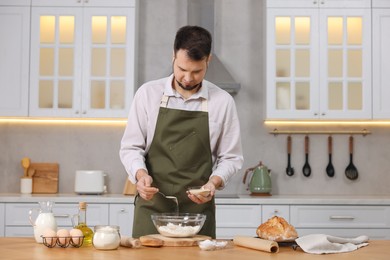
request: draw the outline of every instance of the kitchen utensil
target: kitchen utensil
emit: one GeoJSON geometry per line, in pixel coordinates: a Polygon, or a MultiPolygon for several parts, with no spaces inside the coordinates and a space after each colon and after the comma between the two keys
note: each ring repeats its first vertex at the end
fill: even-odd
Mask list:
{"type": "Polygon", "coordinates": [[[35,169],[29,168],[28,171],[27,176],[28,174],[28,178],[32,178],[33,177],[35,173],[35,169]]]}
{"type": "Polygon", "coordinates": [[[180,247],[197,246],[199,241],[203,241],[209,239],[213,239],[209,236],[201,235],[197,235],[192,237],[180,238],[166,237],[159,234],[151,234],[149,235],[142,236],[138,239],[140,239],[142,246],[157,247],[167,246],[170,247],[180,247]]]}
{"type": "Polygon", "coordinates": [[[187,192],[191,193],[189,194],[197,195],[201,195],[206,197],[209,196],[209,195],[211,191],[208,189],[206,189],[201,186],[193,186],[195,187],[191,187],[187,188],[187,192]]]}
{"type": "Polygon", "coordinates": [[[326,172],[329,177],[333,177],[335,173],[334,166],[333,168],[332,161],[332,136],[329,136],[328,139],[328,148],[329,158],[329,162],[326,168],[326,172]]]}
{"type": "Polygon", "coordinates": [[[351,180],[356,180],[358,177],[358,172],[356,168],[353,163],[353,136],[350,136],[349,139],[349,146],[350,160],[349,164],[346,169],[345,172],[346,177],[351,180]]]}
{"type": "Polygon", "coordinates": [[[239,246],[253,249],[272,253],[277,253],[279,250],[279,246],[277,242],[258,238],[243,236],[235,236],[233,240],[234,244],[239,246]]]}
{"type": "Polygon", "coordinates": [[[252,172],[253,173],[250,180],[249,185],[249,190],[251,191],[251,195],[259,195],[268,194],[271,192],[272,186],[270,175],[270,170],[260,161],[261,162],[257,165],[246,170],[244,175],[243,182],[245,185],[247,175],[252,172]]]}
{"type": "Polygon", "coordinates": [[[33,182],[32,193],[49,194],[56,193],[58,192],[59,170],[59,163],[30,163],[30,169],[35,171],[33,177],[33,182]]]}
{"type": "Polygon", "coordinates": [[[302,170],[305,177],[309,177],[311,174],[311,168],[308,161],[309,145],[309,138],[306,134],[305,138],[305,142],[304,146],[305,150],[305,163],[302,170]]]}
{"type": "Polygon", "coordinates": [[[175,212],[178,213],[179,213],[179,206],[177,197],[173,196],[168,196],[163,193],[159,191],[158,193],[160,194],[167,199],[168,199],[172,200],[175,204],[175,212]]]}
{"type": "Polygon", "coordinates": [[[28,177],[28,170],[30,166],[31,161],[30,158],[26,157],[24,157],[23,159],[22,157],[21,164],[22,165],[24,172],[24,177],[28,177]]]}
{"type": "Polygon", "coordinates": [[[166,237],[192,237],[196,235],[201,229],[206,219],[206,215],[202,214],[194,213],[155,213],[150,216],[158,232],[162,235],[166,237]]]}
{"type": "Polygon", "coordinates": [[[291,167],[290,156],[291,158],[291,145],[292,143],[291,136],[288,136],[287,139],[287,150],[288,160],[287,164],[286,173],[289,177],[290,176],[294,175],[294,168],[291,167]]]}
{"type": "Polygon", "coordinates": [[[42,237],[47,229],[50,229],[56,232],[57,230],[57,223],[52,211],[52,207],[54,206],[54,202],[50,201],[41,201],[43,202],[39,202],[39,208],[34,208],[29,210],[29,220],[34,229],[34,236],[37,243],[43,243],[42,237]],[[34,215],[34,211],[38,211],[38,215],[34,221],[33,219],[34,215]]]}

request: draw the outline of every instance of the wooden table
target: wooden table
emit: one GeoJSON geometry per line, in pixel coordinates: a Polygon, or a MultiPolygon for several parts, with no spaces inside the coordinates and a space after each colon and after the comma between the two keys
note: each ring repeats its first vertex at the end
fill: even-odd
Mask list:
{"type": "Polygon", "coordinates": [[[198,246],[190,247],[165,247],[157,248],[143,247],[136,249],[121,247],[116,250],[105,251],[93,249],[93,246],[89,247],[73,248],[62,248],[58,247],[52,248],[48,248],[42,244],[37,244],[33,238],[0,238],[0,259],[15,260],[29,259],[34,260],[63,260],[95,259],[97,260],[118,259],[135,260],[158,260],[156,259],[169,260],[177,259],[184,260],[205,260],[210,259],[215,260],[219,259],[228,260],[246,260],[250,259],[263,260],[295,260],[318,259],[327,259],[336,260],[340,259],[349,260],[386,260],[390,259],[390,240],[370,241],[368,246],[349,253],[322,255],[314,255],[305,253],[299,249],[295,251],[290,247],[281,247],[279,253],[269,253],[236,246],[231,246],[230,248],[213,251],[202,251],[198,246]]]}

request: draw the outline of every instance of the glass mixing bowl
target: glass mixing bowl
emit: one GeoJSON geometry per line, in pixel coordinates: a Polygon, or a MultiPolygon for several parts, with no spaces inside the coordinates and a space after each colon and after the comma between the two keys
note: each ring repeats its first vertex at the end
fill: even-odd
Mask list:
{"type": "Polygon", "coordinates": [[[200,231],[203,226],[206,219],[206,215],[202,214],[192,213],[178,213],[180,214],[172,213],[156,213],[151,215],[151,218],[156,228],[161,235],[168,237],[192,237],[196,235],[200,231]]]}

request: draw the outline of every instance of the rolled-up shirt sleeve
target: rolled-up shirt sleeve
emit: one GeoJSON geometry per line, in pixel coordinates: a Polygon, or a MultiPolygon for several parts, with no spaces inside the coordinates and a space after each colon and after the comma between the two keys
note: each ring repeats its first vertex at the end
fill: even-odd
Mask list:
{"type": "Polygon", "coordinates": [[[222,109],[215,118],[219,123],[213,125],[221,128],[219,129],[211,129],[211,132],[218,132],[214,138],[212,138],[212,142],[216,142],[212,151],[214,162],[214,166],[212,174],[210,177],[215,176],[219,176],[223,182],[222,190],[227,185],[232,176],[236,174],[241,168],[243,163],[242,147],[240,133],[240,125],[235,105],[233,99],[228,99],[229,101],[225,103],[227,105],[219,107],[222,109]]]}

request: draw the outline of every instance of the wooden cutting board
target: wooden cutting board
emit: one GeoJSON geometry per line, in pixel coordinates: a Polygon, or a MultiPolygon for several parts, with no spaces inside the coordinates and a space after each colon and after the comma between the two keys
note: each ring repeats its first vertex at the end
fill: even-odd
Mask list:
{"type": "Polygon", "coordinates": [[[30,168],[35,170],[35,173],[33,177],[33,182],[32,193],[58,193],[59,168],[59,164],[57,163],[31,163],[30,168]]]}
{"type": "Polygon", "coordinates": [[[140,239],[142,245],[145,246],[150,246],[157,247],[162,246],[179,247],[192,246],[196,246],[198,245],[198,241],[202,241],[204,240],[211,239],[211,237],[209,236],[201,235],[197,235],[193,237],[187,238],[178,238],[166,237],[159,234],[150,234],[152,235],[141,236],[140,239]]]}

